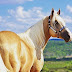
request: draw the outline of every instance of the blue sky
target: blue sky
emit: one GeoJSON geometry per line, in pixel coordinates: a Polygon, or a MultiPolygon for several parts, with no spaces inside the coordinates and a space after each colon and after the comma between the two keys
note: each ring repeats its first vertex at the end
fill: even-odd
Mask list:
{"type": "Polygon", "coordinates": [[[72,33],[72,0],[0,0],[0,31],[5,30],[7,30],[12,31],[16,33],[20,33],[25,31],[31,26],[41,19],[45,16],[46,16],[50,15],[51,9],[54,8],[57,12],[60,7],[61,11],[61,17],[64,18],[64,19],[66,23],[66,25],[71,31],[72,33]]]}

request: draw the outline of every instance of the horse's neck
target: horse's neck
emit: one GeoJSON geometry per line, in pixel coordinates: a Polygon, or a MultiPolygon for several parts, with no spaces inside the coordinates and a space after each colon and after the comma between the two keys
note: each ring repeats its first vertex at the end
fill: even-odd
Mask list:
{"type": "Polygon", "coordinates": [[[22,39],[22,40],[26,42],[26,44],[27,44],[31,47],[35,48],[38,56],[36,57],[41,57],[39,55],[41,55],[41,51],[45,46],[47,41],[46,40],[45,34],[44,31],[43,19],[41,20],[35,24],[35,25],[30,28],[24,33],[19,34],[19,35],[22,39]],[[38,54],[38,53],[39,53],[40,54],[38,54]]]}
{"type": "Polygon", "coordinates": [[[27,34],[31,39],[37,49],[40,49],[44,46],[45,42],[45,37],[43,27],[43,20],[40,21],[27,31],[27,34]]]}

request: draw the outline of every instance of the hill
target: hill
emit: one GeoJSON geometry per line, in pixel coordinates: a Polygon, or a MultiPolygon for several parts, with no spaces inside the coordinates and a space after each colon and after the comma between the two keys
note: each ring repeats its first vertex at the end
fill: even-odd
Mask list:
{"type": "Polygon", "coordinates": [[[48,41],[65,41],[63,39],[55,38],[51,39],[48,41]]]}
{"type": "Polygon", "coordinates": [[[72,55],[72,42],[65,43],[65,41],[61,40],[57,40],[51,39],[53,40],[49,40],[45,48],[44,53],[44,57],[47,58],[62,58],[66,56],[72,55]]]}

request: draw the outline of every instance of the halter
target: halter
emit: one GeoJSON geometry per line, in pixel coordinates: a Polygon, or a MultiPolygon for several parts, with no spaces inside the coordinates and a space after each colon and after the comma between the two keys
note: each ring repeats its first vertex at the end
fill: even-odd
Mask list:
{"type": "MultiPolygon", "coordinates": [[[[51,29],[57,34],[57,38],[59,38],[59,35],[61,31],[65,28],[64,26],[58,31],[53,28],[50,23],[51,22],[50,15],[49,17],[48,24],[50,29],[51,29]]],[[[53,23],[56,24],[58,22],[53,23]]]]}

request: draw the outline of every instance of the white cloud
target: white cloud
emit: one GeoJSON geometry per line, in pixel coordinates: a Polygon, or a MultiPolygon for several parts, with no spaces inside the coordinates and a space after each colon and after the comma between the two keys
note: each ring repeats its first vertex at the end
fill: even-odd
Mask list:
{"type": "Polygon", "coordinates": [[[2,17],[0,15],[0,23],[2,21],[2,17]]]}
{"type": "MultiPolygon", "coordinates": [[[[34,7],[30,9],[26,10],[23,8],[25,7],[19,6],[15,9],[12,9],[8,10],[9,15],[4,17],[0,16],[0,23],[1,21],[0,28],[1,26],[0,30],[8,30],[18,33],[23,32],[29,28],[31,26],[41,19],[45,16],[47,16],[51,13],[49,12],[43,12],[41,7],[34,7]]],[[[62,11],[61,13],[62,18],[63,17],[66,22],[66,23],[70,23],[69,27],[70,26],[71,26],[72,21],[72,17],[70,16],[65,15],[62,11]]]]}
{"type": "MultiPolygon", "coordinates": [[[[70,23],[71,25],[72,21],[72,17],[69,15],[65,15],[65,13],[62,13],[62,16],[65,21],[65,22],[69,24],[70,23]]],[[[71,12],[72,14],[72,6],[68,5],[66,7],[68,12],[71,12]]]]}
{"type": "Polygon", "coordinates": [[[65,21],[66,23],[66,27],[69,28],[69,29],[72,33],[72,17],[63,13],[62,12],[62,17],[65,21]]]}
{"type": "Polygon", "coordinates": [[[19,24],[14,22],[2,22],[0,25],[0,31],[6,30],[11,31],[18,33],[23,32],[26,30],[25,26],[23,24],[19,24]]]}
{"type": "Polygon", "coordinates": [[[5,17],[6,21],[7,22],[3,22],[1,25],[1,28],[0,29],[3,30],[8,30],[13,31],[17,33],[23,32],[33,25],[34,24],[45,16],[49,15],[49,13],[48,12],[44,13],[46,12],[42,12],[42,8],[40,7],[34,7],[30,9],[26,10],[23,8],[25,7],[19,6],[15,9],[12,9],[8,10],[9,15],[5,17]]]}
{"type": "Polygon", "coordinates": [[[0,22],[5,22],[5,19],[2,18],[2,16],[0,16],[0,22]]]}
{"type": "Polygon", "coordinates": [[[61,16],[64,20],[66,23],[71,24],[72,22],[72,17],[69,15],[67,15],[63,12],[61,12],[61,16]]]}
{"type": "MultiPolygon", "coordinates": [[[[33,7],[33,8],[27,10],[25,10],[24,7],[21,6],[18,6],[16,9],[10,9],[10,10],[8,10],[9,15],[8,16],[6,16],[7,19],[6,19],[6,22],[3,23],[2,25],[2,27],[6,28],[6,30],[10,30],[10,31],[13,31],[17,33],[23,32],[28,29],[31,26],[44,17],[44,16],[48,16],[50,14],[50,12],[43,12],[41,7],[33,7]],[[9,16],[9,15],[11,15],[9,16]]],[[[66,23],[72,23],[72,17],[65,15],[63,12],[61,12],[61,15],[64,19],[66,21],[66,23]]],[[[3,20],[2,18],[1,19],[3,20]]]]}
{"type": "Polygon", "coordinates": [[[69,10],[72,14],[72,6],[68,5],[67,6],[68,12],[69,10]]]}
{"type": "Polygon", "coordinates": [[[33,8],[26,11],[27,10],[23,10],[25,9],[21,6],[20,6],[15,9],[17,10],[10,9],[12,10],[8,10],[8,11],[12,17],[13,16],[15,19],[16,17],[16,20],[22,23],[29,24],[33,24],[44,17],[45,16],[49,14],[47,13],[42,12],[42,8],[40,7],[33,7],[33,8]]]}
{"type": "Polygon", "coordinates": [[[29,28],[31,26],[41,19],[45,16],[49,14],[46,12],[47,13],[42,12],[42,8],[40,7],[34,7],[30,9],[26,10],[23,8],[25,7],[19,6],[15,9],[12,9],[8,10],[9,15],[4,17],[0,16],[0,23],[1,21],[0,25],[1,29],[0,27],[0,31],[3,30],[7,30],[12,31],[18,33],[23,32],[29,28]]]}
{"type": "Polygon", "coordinates": [[[63,20],[64,19],[66,23],[72,23],[72,17],[68,16],[63,16],[63,20]]]}
{"type": "Polygon", "coordinates": [[[27,1],[34,1],[32,0],[0,0],[0,4],[17,4],[15,3],[20,4],[21,4],[27,1]]]}

